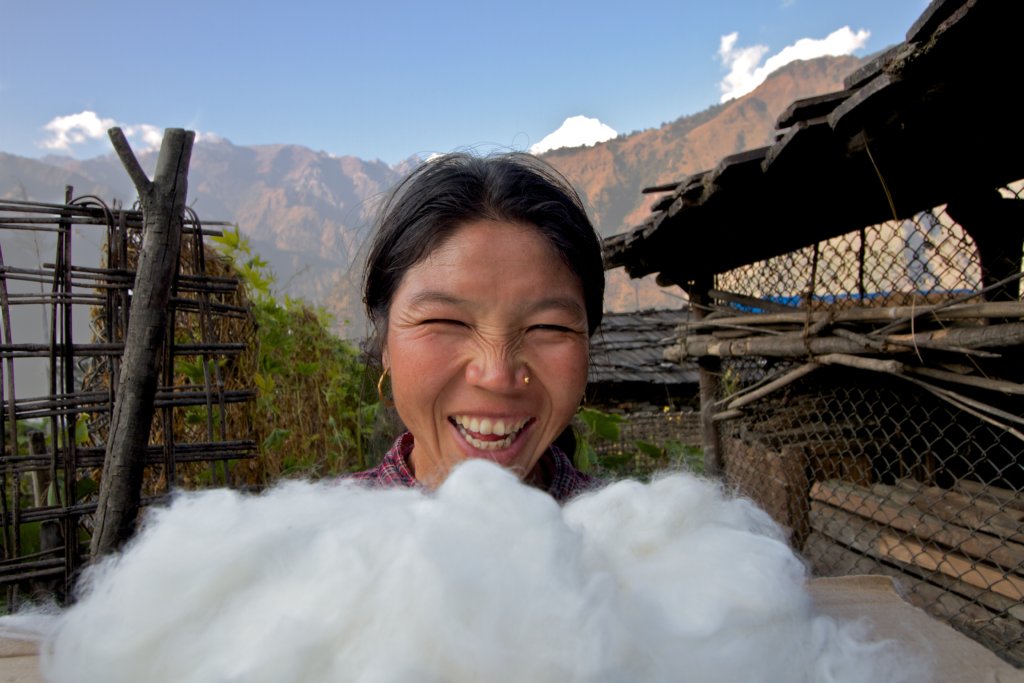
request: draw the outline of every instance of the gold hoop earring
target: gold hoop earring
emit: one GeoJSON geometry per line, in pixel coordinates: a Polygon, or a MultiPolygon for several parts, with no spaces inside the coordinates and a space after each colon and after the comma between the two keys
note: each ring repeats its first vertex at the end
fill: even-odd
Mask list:
{"type": "Polygon", "coordinates": [[[394,407],[394,400],[385,396],[384,389],[385,381],[389,373],[389,369],[385,368],[380,375],[377,385],[378,398],[381,404],[388,408],[394,407]]]}

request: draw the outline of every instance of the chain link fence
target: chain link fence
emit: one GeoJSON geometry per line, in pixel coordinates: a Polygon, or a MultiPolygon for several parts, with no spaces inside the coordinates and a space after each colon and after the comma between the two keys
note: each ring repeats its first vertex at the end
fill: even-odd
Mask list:
{"type": "MultiPolygon", "coordinates": [[[[1021,245],[999,257],[1011,270],[981,269],[994,260],[990,251],[982,260],[975,239],[941,206],[906,220],[875,225],[792,253],[718,275],[704,319],[685,328],[677,358],[720,357],[715,421],[727,483],[765,507],[789,532],[817,576],[875,573],[896,576],[910,600],[1021,668],[1024,664],[1024,364],[1020,362],[1024,319],[1019,289],[1021,245]]],[[[1019,187],[999,190],[1007,203],[1019,200],[1019,187]]]]}

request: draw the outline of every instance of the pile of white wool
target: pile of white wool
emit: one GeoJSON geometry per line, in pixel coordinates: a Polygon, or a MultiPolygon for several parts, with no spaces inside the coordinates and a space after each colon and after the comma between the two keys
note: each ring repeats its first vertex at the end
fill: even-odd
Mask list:
{"type": "Polygon", "coordinates": [[[436,492],[367,489],[357,484],[286,483],[260,496],[221,490],[179,495],[169,507],[149,512],[142,532],[125,551],[88,571],[75,606],[33,622],[44,638],[43,673],[53,683],[352,682],[368,683],[551,682],[868,682],[925,680],[919,666],[910,664],[892,644],[868,642],[862,626],[815,614],[805,587],[805,569],[768,516],[748,502],[723,495],[716,485],[686,474],[668,474],[648,484],[622,480],[561,506],[492,463],[473,461],[460,465],[436,492]]]}

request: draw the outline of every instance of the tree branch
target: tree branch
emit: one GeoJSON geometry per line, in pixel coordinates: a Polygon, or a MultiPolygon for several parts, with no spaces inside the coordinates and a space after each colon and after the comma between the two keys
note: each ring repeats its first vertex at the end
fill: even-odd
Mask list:
{"type": "Polygon", "coordinates": [[[108,134],[115,151],[132,181],[141,199],[146,194],[150,192],[153,185],[137,160],[123,132],[120,127],[114,127],[108,130],[108,134]]]}

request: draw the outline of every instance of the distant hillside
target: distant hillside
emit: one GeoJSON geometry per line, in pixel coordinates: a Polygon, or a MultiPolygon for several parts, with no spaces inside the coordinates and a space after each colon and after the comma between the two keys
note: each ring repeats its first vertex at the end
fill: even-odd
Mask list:
{"type": "MultiPolygon", "coordinates": [[[[844,78],[866,61],[853,57],[824,57],[813,60],[793,62],[776,71],[756,90],[743,97],[652,129],[617,138],[595,146],[552,151],[544,157],[562,171],[585,196],[591,214],[602,235],[607,236],[623,232],[643,221],[658,197],[641,193],[642,188],[681,180],[688,175],[713,168],[724,156],[770,144],[777,117],[795,100],[841,90],[844,78]]],[[[621,269],[610,272],[606,306],[607,310],[622,311],[653,307],[677,307],[681,302],[655,285],[651,279],[631,282],[621,269]]]]}
{"type": "MultiPolygon", "coordinates": [[[[352,319],[352,326],[339,330],[354,337],[362,333],[358,273],[363,249],[377,201],[417,160],[394,166],[352,157],[336,157],[295,145],[236,146],[226,142],[196,144],[190,164],[189,203],[203,219],[233,221],[252,239],[256,251],[270,262],[278,276],[280,291],[323,305],[341,321],[352,319]]],[[[842,79],[863,62],[851,56],[791,63],[768,78],[758,89],[742,98],[666,124],[658,128],[625,135],[592,147],[556,150],[543,155],[577,185],[602,235],[616,234],[644,220],[653,197],[640,194],[643,187],[673,181],[711,167],[728,154],[768,144],[778,115],[795,99],[842,89],[842,79]]],[[[127,176],[114,155],[79,161],[59,156],[36,160],[0,153],[0,197],[62,202],[65,185],[74,185],[76,196],[89,194],[130,204],[136,196],[127,176]]],[[[629,282],[620,271],[611,273],[607,309],[620,311],[653,306],[678,307],[681,301],[648,282],[629,282]]],[[[156,152],[139,155],[144,168],[152,174],[156,152]]]]}
{"type": "MultiPolygon", "coordinates": [[[[59,203],[64,201],[64,189],[66,185],[74,186],[76,195],[92,194],[102,197],[112,197],[114,190],[110,185],[82,173],[71,167],[60,166],[60,158],[52,157],[41,160],[31,159],[0,152],[0,198],[17,200],[59,203]]],[[[130,185],[126,175],[125,182],[130,185]]]]}
{"type": "MultiPolygon", "coordinates": [[[[369,229],[375,203],[409,168],[408,164],[393,168],[380,161],[367,162],[355,157],[336,157],[295,145],[239,147],[226,142],[196,144],[190,166],[188,203],[205,220],[224,220],[238,224],[278,275],[280,292],[322,304],[354,261],[369,229]]],[[[0,153],[0,197],[55,202],[63,201],[64,185],[73,185],[75,195],[93,194],[107,201],[135,202],[135,190],[117,158],[111,155],[85,160],[51,156],[38,161],[0,153]]],[[[158,153],[149,152],[138,155],[144,168],[152,174],[158,153]]]]}

